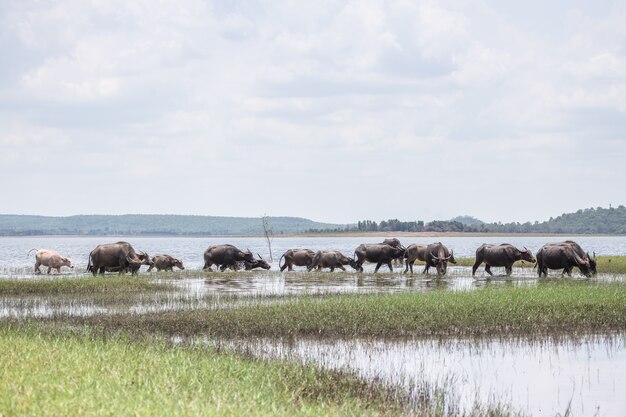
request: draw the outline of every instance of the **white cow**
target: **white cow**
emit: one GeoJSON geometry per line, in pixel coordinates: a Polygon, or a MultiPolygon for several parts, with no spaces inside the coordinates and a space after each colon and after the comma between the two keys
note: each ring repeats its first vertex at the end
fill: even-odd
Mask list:
{"type": "Polygon", "coordinates": [[[57,269],[57,273],[60,273],[61,266],[66,266],[73,269],[74,267],[69,259],[64,257],[55,251],[44,249],[31,249],[28,253],[29,256],[32,251],[36,251],[36,262],[34,267],[35,273],[42,273],[39,269],[42,265],[48,268],[46,273],[49,274],[52,268],[57,269]]]}

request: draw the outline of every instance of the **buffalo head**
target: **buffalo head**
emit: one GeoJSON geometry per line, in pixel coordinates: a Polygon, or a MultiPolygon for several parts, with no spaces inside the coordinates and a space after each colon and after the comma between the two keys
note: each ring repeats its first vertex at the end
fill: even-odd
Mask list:
{"type": "Polygon", "coordinates": [[[522,261],[528,261],[526,262],[536,263],[536,260],[531,251],[525,247],[523,251],[520,251],[522,261]]]}

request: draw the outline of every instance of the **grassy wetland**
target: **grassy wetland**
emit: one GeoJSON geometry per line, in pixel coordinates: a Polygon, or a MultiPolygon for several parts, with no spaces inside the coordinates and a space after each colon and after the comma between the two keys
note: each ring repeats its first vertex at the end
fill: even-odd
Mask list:
{"type": "MultiPolygon", "coordinates": [[[[479,384],[470,391],[457,373],[431,378],[442,363],[460,362],[468,350],[483,357],[485,369],[505,351],[525,355],[515,344],[530,344],[533,354],[510,361],[528,369],[549,339],[553,350],[593,335],[595,352],[609,350],[619,368],[626,322],[626,257],[598,256],[598,277],[584,279],[575,271],[573,278],[561,278],[558,270],[539,280],[531,264],[515,265],[512,277],[503,277],[500,268],[491,280],[480,267],[475,280],[470,276],[473,259],[461,256],[445,277],[422,274],[417,262],[414,276],[395,273],[315,272],[202,272],[193,266],[179,272],[141,274],[137,277],[108,274],[104,278],[78,274],[54,276],[24,276],[0,279],[0,345],[10,355],[1,357],[2,379],[14,382],[1,388],[0,415],[108,414],[171,415],[286,415],[394,415],[401,414],[443,416],[470,415],[534,415],[534,408],[512,401],[505,394],[482,392],[479,384]],[[323,358],[353,358],[330,365],[323,358]],[[367,365],[368,358],[380,357],[379,365],[367,365]],[[395,374],[386,374],[387,363],[394,363],[395,374]],[[428,352],[438,352],[439,357],[430,357],[428,352]]],[[[567,404],[558,403],[552,415],[567,413],[567,404]]],[[[582,347],[573,347],[581,362],[587,360],[582,347]]],[[[622,387],[619,377],[610,376],[607,383],[622,387]]],[[[486,381],[491,377],[477,374],[476,381],[486,381]]],[[[550,357],[543,360],[558,363],[563,359],[550,357]]]]}

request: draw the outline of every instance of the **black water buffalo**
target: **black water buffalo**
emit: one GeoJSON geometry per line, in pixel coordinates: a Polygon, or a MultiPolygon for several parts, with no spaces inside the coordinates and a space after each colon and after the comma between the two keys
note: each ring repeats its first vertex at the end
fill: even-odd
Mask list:
{"type": "Polygon", "coordinates": [[[485,270],[489,275],[493,276],[491,269],[492,266],[499,267],[505,267],[506,276],[510,276],[512,272],[512,266],[515,262],[520,260],[534,263],[535,259],[530,250],[525,247],[523,251],[508,243],[504,243],[499,245],[487,244],[482,244],[476,251],[476,257],[475,262],[472,268],[472,277],[483,261],[485,264],[485,270]]]}
{"type": "Polygon", "coordinates": [[[151,265],[152,261],[146,252],[136,252],[132,246],[127,242],[117,242],[115,243],[98,245],[90,254],[87,269],[87,271],[92,272],[95,277],[98,272],[103,275],[105,271],[122,273],[131,272],[134,276],[142,265],[151,265]]]}
{"type": "Polygon", "coordinates": [[[236,263],[243,261],[254,262],[255,260],[253,255],[249,250],[243,251],[230,244],[224,244],[220,245],[210,246],[204,253],[204,259],[205,263],[202,270],[209,269],[210,271],[212,265],[217,265],[222,271],[226,268],[237,269],[236,263]]]}
{"type": "Polygon", "coordinates": [[[228,268],[235,270],[235,271],[243,268],[247,271],[252,270],[257,268],[261,268],[267,270],[271,269],[271,265],[266,261],[258,254],[258,259],[254,259],[253,261],[243,260],[245,261],[238,261],[233,265],[224,265],[220,266],[220,270],[224,271],[228,268]]]}
{"type": "Polygon", "coordinates": [[[281,273],[287,267],[289,271],[293,271],[293,266],[304,266],[309,267],[316,253],[312,250],[308,249],[289,249],[282,255],[279,261],[279,265],[281,273]],[[280,264],[284,258],[284,262],[285,261],[283,265],[280,264]]]}
{"type": "Polygon", "coordinates": [[[405,259],[405,263],[406,267],[405,268],[404,273],[407,273],[410,268],[410,273],[413,274],[413,266],[416,260],[425,261],[425,257],[426,249],[428,245],[426,244],[411,244],[406,248],[405,259]]]}
{"type": "Polygon", "coordinates": [[[154,267],[159,271],[163,270],[168,271],[172,271],[174,266],[181,270],[185,269],[182,261],[169,255],[161,254],[162,255],[157,255],[152,258],[153,265],[148,268],[147,272],[150,272],[154,267]]]}
{"type": "Polygon", "coordinates": [[[337,251],[318,251],[313,258],[312,262],[307,268],[308,272],[315,268],[319,270],[323,268],[329,268],[332,273],[336,267],[344,271],[345,271],[345,265],[350,265],[353,269],[357,269],[356,264],[353,258],[345,257],[341,252],[337,251]]]}
{"type": "Polygon", "coordinates": [[[425,250],[425,268],[423,273],[428,273],[429,267],[435,267],[439,276],[446,274],[448,262],[456,264],[456,260],[454,259],[453,252],[449,251],[447,247],[440,242],[429,244],[425,250]]]}
{"type": "Polygon", "coordinates": [[[581,273],[587,277],[591,277],[592,275],[589,259],[585,259],[578,254],[576,249],[572,245],[566,244],[547,244],[541,247],[536,255],[539,278],[542,274],[547,277],[547,273],[548,269],[563,269],[563,276],[566,272],[570,277],[573,267],[578,267],[581,273]]]}
{"type": "MultiPolygon", "coordinates": [[[[597,264],[595,251],[592,258],[587,251],[586,253],[582,248],[577,242],[570,240],[563,241],[565,242],[550,243],[547,245],[555,245],[568,246],[572,247],[578,256],[589,261],[590,270],[593,275],[597,275],[597,264]]],[[[563,271],[564,273],[567,271],[563,271]]]]}
{"type": "MultiPolygon", "coordinates": [[[[395,238],[387,238],[383,240],[382,244],[386,244],[395,248],[407,249],[401,244],[401,243],[399,239],[395,238]]],[[[397,265],[401,265],[403,261],[399,258],[397,258],[393,260],[397,265]]]]}
{"type": "Polygon", "coordinates": [[[250,270],[258,268],[261,268],[265,270],[270,270],[271,266],[266,260],[262,259],[259,254],[259,259],[255,259],[253,262],[245,261],[244,262],[244,269],[246,270],[250,270]]]}
{"type": "Polygon", "coordinates": [[[400,239],[394,238],[386,238],[388,239],[384,239],[382,243],[381,241],[381,244],[385,244],[391,246],[395,248],[400,248],[405,249],[404,247],[399,240],[400,239]]]}
{"type": "Polygon", "coordinates": [[[376,263],[376,267],[374,272],[377,272],[382,265],[385,264],[389,267],[390,271],[393,271],[392,260],[404,257],[406,250],[402,247],[394,247],[384,243],[380,244],[361,244],[355,249],[354,256],[357,271],[363,272],[363,263],[366,262],[376,263]]]}

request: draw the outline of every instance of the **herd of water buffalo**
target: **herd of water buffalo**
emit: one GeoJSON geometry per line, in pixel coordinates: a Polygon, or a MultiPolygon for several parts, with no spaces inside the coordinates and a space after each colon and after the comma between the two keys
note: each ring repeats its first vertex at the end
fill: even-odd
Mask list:
{"type": "MultiPolygon", "coordinates": [[[[414,244],[404,247],[397,238],[387,239],[380,243],[362,244],[355,249],[353,257],[348,257],[337,251],[327,250],[315,251],[308,249],[289,249],[279,259],[279,265],[281,272],[287,269],[292,272],[294,266],[306,267],[308,271],[329,268],[331,272],[336,268],[346,271],[344,266],[349,266],[358,271],[363,271],[363,263],[376,263],[375,272],[383,265],[387,265],[390,271],[394,271],[391,263],[404,261],[405,267],[404,273],[413,273],[413,266],[416,260],[424,262],[425,266],[423,273],[427,273],[431,267],[435,268],[438,275],[445,275],[448,263],[456,264],[453,252],[440,242],[429,244],[414,244]]],[[[544,244],[534,256],[527,248],[521,250],[510,244],[483,244],[476,251],[476,259],[471,271],[473,276],[481,264],[485,263],[485,271],[492,276],[491,267],[504,267],[507,275],[511,275],[514,262],[522,260],[536,264],[539,276],[547,276],[548,269],[561,270],[571,276],[572,268],[577,267],[587,278],[596,273],[596,263],[595,252],[592,257],[575,242],[568,240],[563,242],[544,244]]],[[[136,274],[142,265],[149,266],[148,271],[154,269],[171,271],[175,267],[184,269],[183,262],[169,255],[159,255],[152,257],[141,251],[136,251],[128,242],[118,242],[98,245],[89,255],[87,270],[95,276],[99,273],[112,272],[136,274]]],[[[243,269],[250,270],[257,268],[270,269],[271,265],[259,255],[255,256],[248,250],[244,251],[230,244],[209,246],[204,253],[204,270],[210,270],[213,265],[223,271],[229,268],[235,270],[243,269]]],[[[72,262],[55,251],[44,249],[32,249],[29,253],[36,251],[35,272],[40,273],[39,267],[43,266],[48,268],[47,273],[56,268],[59,273],[62,266],[73,268],[72,262]]]]}

